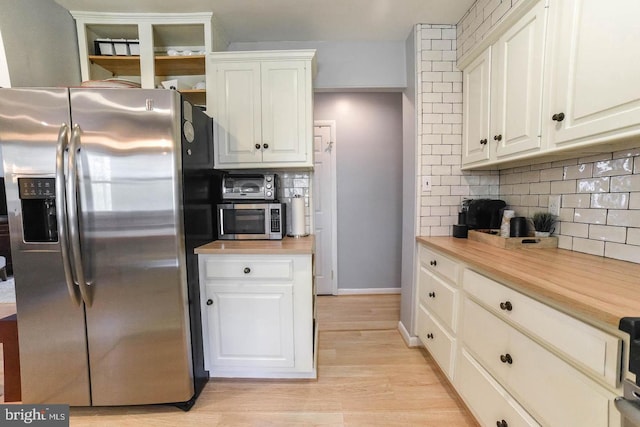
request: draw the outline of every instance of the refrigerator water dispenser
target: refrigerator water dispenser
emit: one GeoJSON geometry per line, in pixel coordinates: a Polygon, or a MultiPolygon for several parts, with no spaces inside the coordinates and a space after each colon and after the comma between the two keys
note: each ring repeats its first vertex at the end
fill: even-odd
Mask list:
{"type": "Polygon", "coordinates": [[[19,192],[19,197],[21,201],[23,226],[23,237],[25,242],[58,242],[58,236],[55,197],[55,178],[50,178],[30,177],[28,178],[18,178],[19,192]]]}

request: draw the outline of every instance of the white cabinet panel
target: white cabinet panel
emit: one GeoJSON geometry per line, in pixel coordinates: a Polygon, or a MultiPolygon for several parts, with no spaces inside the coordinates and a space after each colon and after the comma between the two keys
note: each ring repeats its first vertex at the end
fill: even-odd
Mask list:
{"type": "Polygon", "coordinates": [[[637,18],[640,14],[640,3],[636,0],[618,0],[613,4],[597,0],[563,0],[551,3],[550,8],[555,20],[550,63],[550,108],[545,119],[549,121],[549,140],[556,146],[584,142],[596,142],[637,135],[640,131],[640,56],[635,54],[640,34],[637,18]],[[560,113],[564,115],[563,121],[551,121],[551,116],[560,113]]]}
{"type": "Polygon", "coordinates": [[[482,425],[492,426],[504,420],[509,427],[532,426],[538,427],[540,425],[481,367],[466,350],[462,349],[457,367],[456,385],[461,395],[482,425]]]}
{"type": "Polygon", "coordinates": [[[490,128],[490,102],[491,66],[491,47],[489,47],[463,71],[463,77],[463,143],[462,164],[469,164],[489,160],[490,156],[489,140],[490,128]]]}
{"type": "Polygon", "coordinates": [[[457,289],[446,283],[434,275],[421,264],[418,281],[418,297],[422,305],[431,313],[438,317],[444,324],[448,328],[454,332],[456,331],[457,309],[457,289]]]}
{"type": "Polygon", "coordinates": [[[425,347],[433,357],[446,375],[451,379],[453,378],[453,372],[455,360],[455,339],[445,331],[445,329],[432,317],[422,305],[419,305],[418,322],[418,336],[425,347]]]}
{"type": "Polygon", "coordinates": [[[209,332],[211,336],[209,353],[215,370],[222,367],[294,367],[293,316],[293,285],[286,285],[206,286],[206,298],[214,302],[208,308],[209,332]]]}
{"type": "Polygon", "coordinates": [[[444,278],[454,284],[456,284],[458,280],[459,264],[455,261],[439,253],[432,251],[421,245],[419,251],[420,263],[427,269],[444,278]]]}
{"type": "Polygon", "coordinates": [[[621,355],[621,340],[530,298],[471,270],[465,269],[463,275],[463,289],[484,304],[498,315],[515,323],[522,327],[530,333],[540,338],[568,356],[595,375],[599,376],[612,386],[616,387],[619,383],[619,375],[621,355]],[[511,310],[502,308],[507,302],[511,305],[511,310]]]}
{"type": "Polygon", "coordinates": [[[529,408],[536,419],[543,425],[570,427],[599,427],[609,425],[609,411],[614,395],[607,392],[570,365],[496,317],[469,299],[464,300],[463,342],[478,359],[516,398],[524,407],[529,408]]]}

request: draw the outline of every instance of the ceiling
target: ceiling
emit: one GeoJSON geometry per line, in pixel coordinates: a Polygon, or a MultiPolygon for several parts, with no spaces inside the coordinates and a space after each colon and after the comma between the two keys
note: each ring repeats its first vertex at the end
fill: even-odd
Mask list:
{"type": "Polygon", "coordinates": [[[54,0],[68,10],[82,11],[139,13],[143,12],[166,13],[213,11],[230,42],[281,41],[398,41],[407,39],[413,25],[418,23],[437,24],[456,24],[475,0],[177,0],[54,0]]]}

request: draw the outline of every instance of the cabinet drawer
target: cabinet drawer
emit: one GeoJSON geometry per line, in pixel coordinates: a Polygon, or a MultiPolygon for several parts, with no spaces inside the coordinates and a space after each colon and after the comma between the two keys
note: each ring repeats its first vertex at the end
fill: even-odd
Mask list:
{"type": "Polygon", "coordinates": [[[419,256],[420,254],[420,263],[425,266],[428,270],[432,271],[451,281],[453,284],[457,283],[458,271],[458,264],[454,261],[436,252],[430,250],[420,244],[419,256]]]}
{"type": "Polygon", "coordinates": [[[620,368],[621,340],[574,318],[513,290],[473,271],[464,269],[463,286],[467,292],[499,316],[508,319],[549,344],[572,359],[585,369],[601,378],[608,384],[617,387],[619,380],[618,372],[620,368]],[[511,309],[502,308],[508,302],[511,309]]]}
{"type": "Polygon", "coordinates": [[[456,377],[458,390],[476,417],[482,425],[492,426],[503,420],[509,427],[530,426],[540,426],[532,417],[512,398],[502,388],[473,358],[470,354],[463,349],[460,354],[459,362],[456,367],[456,377]]]}
{"type": "Polygon", "coordinates": [[[437,321],[430,315],[421,303],[418,308],[418,335],[421,341],[446,375],[451,379],[453,375],[455,345],[455,339],[451,337],[437,321]]]}
{"type": "Polygon", "coordinates": [[[261,257],[227,257],[223,255],[206,257],[205,261],[205,274],[206,279],[218,279],[222,280],[231,279],[253,280],[257,279],[262,280],[280,280],[289,281],[293,280],[293,259],[289,258],[281,258],[274,256],[267,258],[261,257]]]}
{"type": "Polygon", "coordinates": [[[603,388],[570,365],[471,300],[466,299],[464,304],[463,329],[463,343],[484,367],[543,425],[570,427],[600,427],[609,425],[610,406],[614,397],[603,388]]]}
{"type": "Polygon", "coordinates": [[[447,327],[454,332],[456,331],[456,321],[457,303],[457,290],[433,274],[423,265],[420,266],[418,291],[420,303],[424,305],[428,311],[438,317],[443,323],[447,327]]]}

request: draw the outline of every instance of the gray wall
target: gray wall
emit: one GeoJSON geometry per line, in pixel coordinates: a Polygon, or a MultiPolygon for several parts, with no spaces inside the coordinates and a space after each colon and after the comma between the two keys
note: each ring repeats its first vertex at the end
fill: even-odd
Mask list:
{"type": "Polygon", "coordinates": [[[332,42],[315,41],[311,42],[275,42],[231,43],[227,50],[269,50],[292,49],[316,49],[317,75],[314,81],[314,90],[359,89],[403,89],[406,85],[405,56],[405,47],[403,42],[332,42]]]}
{"type": "Polygon", "coordinates": [[[80,73],[77,40],[74,21],[68,12],[52,0],[0,0],[0,25],[12,87],[55,86],[78,85],[80,81],[80,73]]]}
{"type": "Polygon", "coordinates": [[[416,178],[417,174],[416,167],[416,98],[415,29],[413,29],[406,41],[406,59],[407,87],[403,93],[403,184],[403,193],[402,207],[403,212],[402,233],[402,263],[401,286],[402,290],[401,301],[400,320],[406,330],[411,334],[414,305],[414,284],[416,244],[415,238],[417,227],[416,223],[417,219],[416,208],[417,199],[416,178]]]}
{"type": "Polygon", "coordinates": [[[396,288],[400,287],[401,261],[402,187],[402,93],[371,92],[367,93],[316,93],[314,103],[314,120],[336,120],[337,176],[338,290],[354,289],[396,288]]]}

